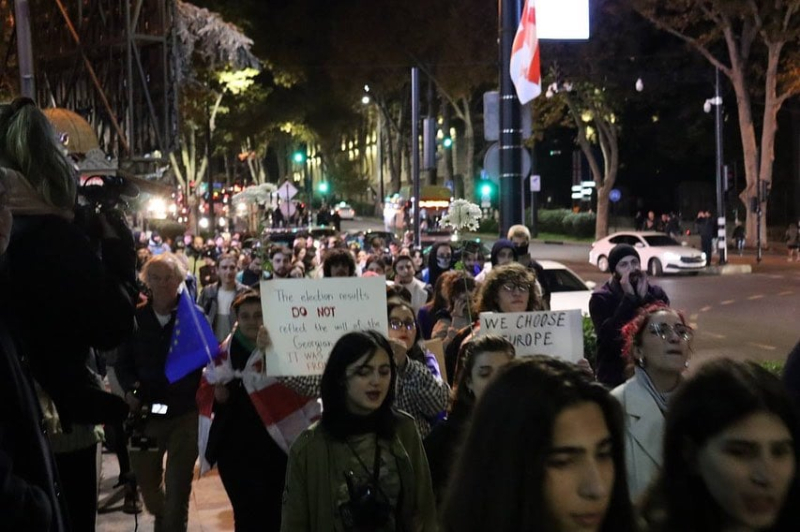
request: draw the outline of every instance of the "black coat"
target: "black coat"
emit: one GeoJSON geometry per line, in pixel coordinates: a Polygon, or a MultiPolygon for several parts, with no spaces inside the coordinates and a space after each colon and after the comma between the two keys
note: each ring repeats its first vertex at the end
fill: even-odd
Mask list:
{"type": "Polygon", "coordinates": [[[65,502],[59,493],[57,471],[49,444],[40,424],[42,417],[32,382],[24,368],[25,361],[19,359],[14,345],[4,326],[0,322],[0,513],[3,529],[31,532],[61,532],[67,530],[65,502]]]}
{"type": "Polygon", "coordinates": [[[625,363],[622,356],[623,340],[621,336],[621,328],[635,317],[640,308],[659,301],[669,305],[669,299],[663,289],[655,285],[649,284],[647,295],[643,298],[625,294],[618,280],[612,278],[592,294],[589,304],[590,315],[597,335],[597,352],[595,369],[597,380],[610,388],[614,388],[625,381],[625,363]]]}
{"type": "Polygon", "coordinates": [[[15,216],[10,243],[5,256],[6,270],[0,281],[0,315],[14,334],[17,345],[28,357],[32,375],[53,400],[58,410],[62,424],[67,429],[72,422],[92,424],[120,421],[127,415],[127,407],[122,399],[99,389],[95,378],[85,364],[91,347],[107,350],[117,347],[133,330],[134,297],[136,292],[134,281],[135,255],[131,241],[116,239],[102,240],[100,249],[102,260],[80,227],[56,215],[15,216]]]}

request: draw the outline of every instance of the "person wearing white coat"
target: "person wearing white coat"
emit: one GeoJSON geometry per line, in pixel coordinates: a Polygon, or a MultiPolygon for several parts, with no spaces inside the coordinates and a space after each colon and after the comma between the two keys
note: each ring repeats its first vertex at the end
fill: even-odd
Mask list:
{"type": "Polygon", "coordinates": [[[627,476],[631,499],[635,501],[640,497],[656,477],[661,468],[663,453],[662,440],[669,397],[682,380],[682,374],[687,366],[693,332],[680,313],[659,302],[644,309],[621,330],[625,343],[625,354],[629,363],[634,365],[634,375],[612,391],[612,395],[622,404],[626,420],[625,453],[627,476]]]}

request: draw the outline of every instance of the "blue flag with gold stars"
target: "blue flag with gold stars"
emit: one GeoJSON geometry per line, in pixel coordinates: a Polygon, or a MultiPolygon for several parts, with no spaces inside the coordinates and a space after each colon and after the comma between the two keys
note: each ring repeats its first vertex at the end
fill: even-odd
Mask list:
{"type": "Polygon", "coordinates": [[[168,381],[173,383],[210,362],[218,355],[218,343],[211,326],[201,311],[195,306],[185,286],[181,291],[169,351],[166,358],[165,371],[168,381]]]}

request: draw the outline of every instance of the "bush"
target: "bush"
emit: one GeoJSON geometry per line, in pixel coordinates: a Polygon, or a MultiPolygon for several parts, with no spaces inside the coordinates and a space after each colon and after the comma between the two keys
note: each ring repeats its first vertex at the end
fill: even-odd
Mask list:
{"type": "Polygon", "coordinates": [[[564,219],[571,211],[567,209],[538,210],[539,231],[560,234],[565,234],[564,219]]]}
{"type": "Polygon", "coordinates": [[[480,233],[488,233],[499,234],[499,224],[492,216],[487,218],[483,218],[481,219],[478,231],[480,233]]]}
{"type": "Polygon", "coordinates": [[[762,361],[760,364],[762,367],[775,374],[779,376],[782,374],[784,365],[783,362],[775,361],[762,361]]]}
{"type": "Polygon", "coordinates": [[[563,224],[566,233],[572,236],[579,237],[591,237],[595,234],[596,216],[594,213],[584,212],[579,213],[569,213],[564,218],[563,224]]]}
{"type": "Polygon", "coordinates": [[[584,356],[589,362],[592,368],[596,370],[596,362],[597,338],[593,323],[590,317],[584,316],[582,320],[584,344],[584,356]]]}

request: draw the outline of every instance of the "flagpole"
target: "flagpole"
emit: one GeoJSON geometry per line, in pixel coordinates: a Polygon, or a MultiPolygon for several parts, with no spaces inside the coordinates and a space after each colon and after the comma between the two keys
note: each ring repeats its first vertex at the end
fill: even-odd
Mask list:
{"type": "Polygon", "coordinates": [[[512,225],[522,223],[524,195],[519,194],[522,186],[522,158],[521,154],[522,144],[521,109],[510,74],[510,64],[513,41],[519,24],[521,8],[521,0],[500,0],[499,30],[500,54],[500,128],[499,140],[500,160],[499,182],[500,186],[500,237],[504,238],[512,225]]]}

